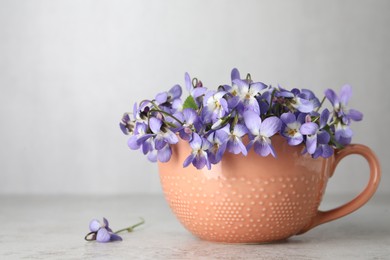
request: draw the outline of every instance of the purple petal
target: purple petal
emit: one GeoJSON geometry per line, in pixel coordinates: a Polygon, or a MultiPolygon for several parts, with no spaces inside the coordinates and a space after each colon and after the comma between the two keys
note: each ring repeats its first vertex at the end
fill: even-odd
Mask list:
{"type": "Polygon", "coordinates": [[[221,98],[219,101],[220,104],[222,108],[225,113],[222,115],[226,115],[224,114],[229,112],[228,105],[227,101],[225,99],[221,98]]]}
{"type": "Polygon", "coordinates": [[[183,164],[183,167],[186,167],[191,164],[195,157],[195,156],[192,152],[185,160],[183,164]]]}
{"type": "Polygon", "coordinates": [[[196,87],[198,88],[194,88],[192,92],[192,96],[195,98],[200,97],[200,96],[205,94],[207,90],[206,88],[202,87],[196,87]]]}
{"type": "Polygon", "coordinates": [[[228,138],[228,133],[227,133],[223,130],[218,130],[215,132],[215,136],[217,140],[221,143],[226,143],[226,142],[228,138]]]}
{"type": "Polygon", "coordinates": [[[165,147],[157,152],[157,157],[160,162],[168,162],[170,160],[172,153],[171,147],[168,145],[165,146],[165,147]]]}
{"type": "Polygon", "coordinates": [[[268,137],[270,137],[272,136],[280,130],[282,124],[281,120],[277,117],[276,116],[272,116],[272,117],[267,118],[261,123],[260,127],[260,131],[261,135],[268,137]]]}
{"type": "Polygon", "coordinates": [[[297,117],[297,122],[301,123],[301,124],[305,123],[306,119],[305,121],[307,114],[305,113],[299,113],[297,117]]]}
{"type": "Polygon", "coordinates": [[[110,241],[110,237],[111,237],[107,229],[105,228],[100,228],[97,233],[96,241],[101,242],[103,243],[108,242],[110,241]]]}
{"type": "Polygon", "coordinates": [[[202,154],[203,155],[199,155],[195,156],[195,157],[192,162],[194,166],[198,169],[202,169],[207,163],[207,158],[202,154]]]}
{"type": "Polygon", "coordinates": [[[334,149],[328,145],[322,145],[322,157],[327,158],[328,158],[333,155],[334,151],[334,149]]]}
{"type": "Polygon", "coordinates": [[[240,124],[237,124],[234,128],[233,132],[234,134],[235,135],[240,137],[244,136],[247,132],[247,128],[244,126],[240,124]]]}
{"type": "Polygon", "coordinates": [[[156,101],[160,104],[162,104],[166,102],[168,98],[168,96],[167,92],[164,92],[157,94],[155,98],[156,101]]]}
{"type": "Polygon", "coordinates": [[[304,135],[313,135],[317,133],[318,129],[318,125],[316,123],[310,122],[306,122],[308,123],[304,123],[300,128],[300,132],[304,135]]]}
{"type": "Polygon", "coordinates": [[[90,231],[95,232],[97,232],[101,227],[101,225],[99,221],[100,220],[94,219],[90,222],[89,227],[90,231]]]}
{"type": "Polygon", "coordinates": [[[339,95],[340,101],[341,103],[345,105],[349,104],[348,103],[348,101],[352,95],[352,87],[349,85],[345,85],[341,88],[340,97],[339,95]]]}
{"type": "Polygon", "coordinates": [[[352,130],[347,126],[340,123],[337,123],[335,127],[335,137],[336,139],[340,139],[341,137],[346,138],[351,138],[353,134],[352,130]]]}
{"type": "Polygon", "coordinates": [[[247,150],[245,146],[242,142],[240,138],[236,137],[234,138],[229,140],[227,144],[227,147],[228,151],[234,154],[238,154],[241,153],[245,155],[247,155],[247,150]]]}
{"type": "Polygon", "coordinates": [[[264,83],[260,82],[257,82],[250,84],[250,92],[251,94],[255,94],[256,92],[256,94],[267,87],[264,83]]]}
{"type": "Polygon", "coordinates": [[[200,150],[202,146],[202,140],[200,136],[196,133],[194,131],[193,136],[193,137],[190,143],[191,148],[196,151],[196,150],[200,150]]]}
{"type": "Polygon", "coordinates": [[[254,143],[254,151],[258,154],[264,157],[269,155],[271,153],[271,149],[269,144],[265,142],[262,142],[258,141],[254,143]]]}
{"type": "Polygon", "coordinates": [[[179,140],[176,134],[171,131],[171,130],[168,129],[164,130],[166,131],[163,135],[163,136],[165,140],[166,141],[170,144],[176,144],[179,140]]]}
{"type": "Polygon", "coordinates": [[[285,89],[284,89],[279,85],[278,84],[279,91],[276,91],[275,96],[278,97],[293,98],[294,96],[295,95],[291,92],[285,89]]]}
{"type": "Polygon", "coordinates": [[[158,133],[162,130],[160,130],[162,125],[162,121],[161,120],[154,117],[151,117],[149,120],[149,126],[153,133],[158,133]]]}
{"type": "Polygon", "coordinates": [[[147,124],[139,122],[137,122],[135,128],[134,133],[138,135],[139,134],[144,134],[147,130],[147,124]]]}
{"type": "Polygon", "coordinates": [[[212,145],[211,142],[209,142],[206,138],[202,137],[202,144],[201,148],[202,150],[206,150],[210,149],[212,145]]]}
{"type": "Polygon", "coordinates": [[[238,104],[240,100],[240,97],[238,96],[234,96],[230,98],[229,98],[227,102],[228,102],[228,107],[231,108],[235,108],[238,104]]]}
{"type": "Polygon", "coordinates": [[[137,117],[138,112],[137,103],[135,102],[133,106],[133,116],[135,120],[137,117]]]}
{"type": "Polygon", "coordinates": [[[252,97],[248,99],[245,99],[244,103],[245,105],[245,110],[251,110],[255,112],[259,115],[260,113],[260,107],[258,102],[256,98],[252,97]]]}
{"type": "Polygon", "coordinates": [[[340,136],[338,140],[337,138],[338,143],[344,146],[349,144],[351,143],[351,139],[350,137],[346,137],[340,136]]]}
{"type": "Polygon", "coordinates": [[[110,241],[122,241],[122,238],[118,235],[114,233],[109,234],[112,235],[110,237],[110,241]]]}
{"type": "Polygon", "coordinates": [[[174,100],[173,100],[172,104],[172,108],[175,110],[181,110],[183,106],[183,103],[181,99],[179,98],[174,100]]]}
{"type": "Polygon", "coordinates": [[[161,136],[157,136],[155,139],[155,148],[156,150],[160,150],[166,146],[167,144],[166,140],[161,136]]]}
{"type": "Polygon", "coordinates": [[[154,149],[153,148],[152,140],[150,139],[146,141],[142,144],[142,151],[144,155],[145,155],[154,149]]]}
{"type": "Polygon", "coordinates": [[[320,116],[320,128],[321,128],[325,127],[327,123],[329,118],[329,114],[330,114],[328,109],[325,108],[322,112],[320,116]]]}
{"type": "Polygon", "coordinates": [[[103,216],[103,220],[104,226],[102,227],[109,228],[109,224],[108,220],[104,217],[103,216]]]}
{"type": "Polygon", "coordinates": [[[196,111],[190,108],[187,108],[183,110],[183,114],[186,122],[188,124],[192,124],[196,121],[197,117],[197,113],[195,112],[196,111]]]}
{"type": "Polygon", "coordinates": [[[316,159],[321,156],[322,156],[323,152],[322,146],[324,145],[319,145],[316,150],[312,155],[312,158],[316,159]]]}
{"type": "Polygon", "coordinates": [[[246,81],[239,79],[235,79],[234,81],[233,79],[233,84],[234,84],[240,89],[248,90],[249,89],[249,85],[246,81]]]}
{"type": "Polygon", "coordinates": [[[176,85],[172,87],[169,91],[170,95],[171,93],[172,99],[176,99],[180,97],[182,94],[182,89],[180,85],[176,85]]]}
{"type": "Polygon", "coordinates": [[[179,132],[179,134],[180,138],[186,141],[190,141],[192,137],[192,133],[191,129],[186,127],[186,128],[181,129],[179,132]]]}
{"type": "Polygon", "coordinates": [[[228,93],[225,91],[219,91],[215,93],[214,96],[215,99],[219,100],[223,98],[223,96],[224,96],[228,93]]]}
{"type": "Polygon", "coordinates": [[[286,112],[288,113],[283,113],[280,117],[280,118],[285,125],[286,123],[286,125],[291,123],[296,122],[296,118],[294,114],[290,112],[286,112]]]}
{"type": "Polygon", "coordinates": [[[244,114],[243,115],[245,124],[252,134],[257,136],[258,134],[259,136],[260,132],[261,119],[258,114],[253,111],[247,110],[249,111],[244,112],[244,114]]]}
{"type": "Polygon", "coordinates": [[[185,76],[185,84],[188,91],[188,92],[192,92],[191,91],[193,88],[190,76],[186,71],[185,76]]]}
{"type": "Polygon", "coordinates": [[[316,152],[317,142],[317,135],[309,135],[311,136],[307,136],[306,140],[306,144],[307,152],[310,154],[314,154],[315,150],[316,152]]]}
{"type": "Polygon", "coordinates": [[[294,105],[293,106],[301,112],[305,113],[309,113],[313,111],[314,107],[313,103],[311,101],[298,97],[296,99],[296,104],[294,105]]]}
{"type": "Polygon", "coordinates": [[[143,135],[138,137],[137,142],[138,145],[140,145],[144,143],[145,141],[154,136],[156,135],[154,134],[145,134],[143,135]]]}
{"type": "Polygon", "coordinates": [[[331,102],[333,106],[339,102],[338,98],[335,92],[331,89],[327,89],[324,93],[327,99],[331,102]]]}
{"type": "Polygon", "coordinates": [[[350,109],[349,112],[348,117],[353,120],[356,121],[361,121],[363,118],[363,114],[360,112],[356,110],[352,109],[350,109]]]}
{"type": "Polygon", "coordinates": [[[120,121],[119,125],[122,132],[126,135],[130,134],[129,133],[129,129],[128,131],[127,125],[121,122],[120,121]]]}
{"type": "Polygon", "coordinates": [[[135,150],[139,149],[140,145],[137,142],[138,137],[134,135],[132,136],[128,139],[128,143],[127,143],[130,148],[130,149],[135,150]]]}
{"type": "Polygon", "coordinates": [[[232,81],[236,79],[240,79],[240,74],[237,68],[233,68],[231,72],[231,79],[232,81]]]}
{"type": "Polygon", "coordinates": [[[157,150],[154,150],[150,151],[147,155],[147,159],[152,162],[157,162],[157,150]]]}
{"type": "Polygon", "coordinates": [[[322,130],[318,132],[317,136],[317,140],[319,144],[328,144],[330,140],[330,136],[328,132],[324,131],[322,131],[322,130]]]}
{"type": "Polygon", "coordinates": [[[300,144],[300,142],[301,144],[303,140],[303,136],[301,135],[297,136],[291,137],[288,138],[288,144],[292,146],[295,146],[300,144]]]}

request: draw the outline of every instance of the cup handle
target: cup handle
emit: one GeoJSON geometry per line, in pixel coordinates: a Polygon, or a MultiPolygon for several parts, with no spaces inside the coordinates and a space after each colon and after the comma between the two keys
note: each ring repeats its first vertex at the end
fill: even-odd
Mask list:
{"type": "Polygon", "coordinates": [[[333,172],[340,161],[345,157],[352,154],[357,154],[363,156],[367,161],[369,165],[370,171],[370,176],[369,181],[366,187],[359,195],[349,202],[337,208],[327,211],[320,211],[318,210],[316,215],[312,219],[311,223],[301,230],[298,234],[302,234],[315,227],[321,224],[340,218],[349,214],[360,208],[362,206],[372,197],[376,190],[379,184],[381,175],[381,171],[379,161],[375,154],[369,147],[359,144],[353,144],[347,146],[343,149],[339,150],[335,153],[335,162],[333,168],[333,172]]]}

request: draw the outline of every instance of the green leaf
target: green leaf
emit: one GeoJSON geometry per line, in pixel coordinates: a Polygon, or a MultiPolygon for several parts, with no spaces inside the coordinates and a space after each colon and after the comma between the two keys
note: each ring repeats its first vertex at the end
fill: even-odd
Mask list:
{"type": "Polygon", "coordinates": [[[198,107],[193,97],[192,96],[188,96],[185,101],[183,105],[183,109],[190,108],[196,110],[198,109],[198,107]]]}

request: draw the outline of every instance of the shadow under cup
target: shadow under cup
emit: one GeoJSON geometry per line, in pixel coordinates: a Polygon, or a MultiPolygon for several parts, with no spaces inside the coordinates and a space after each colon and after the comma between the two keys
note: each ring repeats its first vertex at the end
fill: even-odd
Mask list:
{"type": "Polygon", "coordinates": [[[172,156],[170,161],[166,163],[159,163],[160,178],[165,197],[173,212],[186,229],[196,236],[209,241],[233,243],[265,243],[285,239],[294,235],[303,233],[320,224],[345,216],[365,204],[375,192],[380,180],[380,169],[378,160],[374,154],[368,147],[361,145],[350,145],[343,149],[336,151],[334,155],[327,159],[321,158],[314,159],[307,155],[302,155],[303,146],[289,146],[282,136],[273,136],[272,142],[277,154],[277,159],[271,156],[263,157],[256,154],[253,149],[249,151],[247,156],[225,153],[221,162],[212,166],[211,170],[206,169],[198,170],[191,165],[183,169],[182,165],[186,157],[191,153],[191,149],[187,142],[180,140],[178,144],[172,146],[172,156]],[[339,161],[346,156],[351,154],[360,154],[368,161],[370,168],[370,180],[365,189],[352,201],[336,209],[324,212],[318,210],[329,177],[331,177],[339,161]]]}

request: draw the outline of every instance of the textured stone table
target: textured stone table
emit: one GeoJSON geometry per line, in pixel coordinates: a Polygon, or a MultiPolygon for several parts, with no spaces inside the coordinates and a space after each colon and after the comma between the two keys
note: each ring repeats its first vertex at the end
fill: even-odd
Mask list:
{"type": "MultiPolygon", "coordinates": [[[[131,195],[116,197],[58,196],[0,196],[0,259],[138,259],[390,259],[390,196],[381,195],[376,196],[362,209],[342,219],[321,226],[305,234],[293,237],[283,243],[256,245],[234,245],[213,243],[199,240],[186,231],[174,217],[161,195],[131,195]],[[122,242],[106,243],[87,242],[83,239],[88,230],[89,221],[93,218],[100,218],[104,216],[109,219],[111,227],[115,230],[135,223],[143,216],[147,222],[132,233],[124,233],[122,242]]],[[[322,205],[323,209],[334,207],[347,200],[351,196],[327,196],[322,205]]]]}

